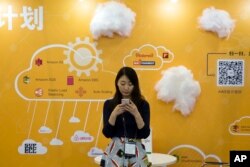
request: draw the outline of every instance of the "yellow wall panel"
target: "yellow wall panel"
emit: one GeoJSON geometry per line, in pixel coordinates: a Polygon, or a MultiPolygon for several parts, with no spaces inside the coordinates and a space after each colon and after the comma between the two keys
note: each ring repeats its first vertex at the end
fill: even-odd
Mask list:
{"type": "Polygon", "coordinates": [[[95,41],[90,31],[90,24],[98,3],[108,2],[103,0],[93,1],[40,0],[30,1],[20,0],[6,1],[0,0],[0,77],[0,144],[0,166],[6,167],[19,166],[53,167],[74,166],[97,166],[91,156],[91,150],[104,149],[109,141],[101,134],[102,122],[102,109],[104,100],[113,96],[115,90],[114,85],[115,74],[122,65],[129,65],[136,69],[139,77],[142,90],[151,107],[151,126],[153,130],[153,152],[158,152],[172,154],[178,156],[179,162],[172,166],[200,166],[206,160],[212,160],[220,162],[229,162],[229,150],[250,150],[249,138],[250,134],[249,107],[250,82],[249,75],[250,47],[249,16],[250,0],[244,0],[199,0],[179,0],[177,4],[172,4],[167,0],[126,0],[120,1],[137,14],[135,24],[129,37],[122,37],[116,34],[113,38],[103,37],[95,41]],[[201,92],[190,115],[184,117],[179,111],[171,112],[175,102],[165,103],[157,98],[157,93],[154,88],[156,84],[162,77],[161,72],[170,68],[182,65],[191,70],[195,79],[200,83],[201,92]],[[229,37],[221,39],[214,33],[202,30],[198,25],[198,17],[202,15],[203,10],[211,6],[228,12],[235,21],[235,28],[229,37]],[[239,87],[223,87],[217,86],[217,63],[219,59],[244,61],[244,85],[239,87]],[[42,6],[42,13],[43,21],[33,29],[22,28],[23,20],[21,16],[24,7],[30,7],[34,10],[42,6]],[[154,67],[133,65],[133,63],[140,60],[156,62],[154,67]],[[22,149],[33,148],[22,145],[33,142],[38,150],[22,153],[22,149]],[[82,59],[78,57],[75,51],[95,57],[82,59]],[[5,15],[10,9],[17,15],[10,20],[5,15]],[[171,56],[167,59],[163,59],[162,55],[167,52],[171,56]],[[13,24],[10,30],[10,22],[13,24]],[[42,26],[41,30],[37,29],[42,26]]]}

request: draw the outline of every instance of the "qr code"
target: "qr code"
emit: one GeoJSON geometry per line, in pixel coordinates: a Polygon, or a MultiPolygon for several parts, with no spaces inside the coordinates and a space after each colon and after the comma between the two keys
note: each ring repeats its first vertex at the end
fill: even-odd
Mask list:
{"type": "Polygon", "coordinates": [[[217,86],[244,86],[244,60],[223,60],[219,59],[217,62],[217,86]]]}

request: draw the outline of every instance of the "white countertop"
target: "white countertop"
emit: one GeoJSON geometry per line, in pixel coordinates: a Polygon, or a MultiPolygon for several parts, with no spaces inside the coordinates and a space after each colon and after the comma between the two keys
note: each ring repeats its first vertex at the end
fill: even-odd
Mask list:
{"type": "MultiPolygon", "coordinates": [[[[176,157],[168,154],[156,153],[150,153],[152,154],[148,154],[149,163],[150,161],[152,164],[152,166],[164,166],[164,167],[168,165],[170,165],[176,163],[177,159],[176,157]]],[[[101,158],[102,156],[101,155],[94,158],[94,159],[97,164],[100,164],[101,158]]]]}

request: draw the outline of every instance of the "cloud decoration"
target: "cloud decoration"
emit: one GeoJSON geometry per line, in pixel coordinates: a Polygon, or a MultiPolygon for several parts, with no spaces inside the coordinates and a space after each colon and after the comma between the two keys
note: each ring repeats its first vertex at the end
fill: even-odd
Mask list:
{"type": "Polygon", "coordinates": [[[135,22],[135,18],[136,14],[130,9],[126,7],[126,5],[120,2],[114,1],[107,1],[109,2],[101,3],[99,4],[96,9],[93,17],[90,24],[90,30],[93,35],[94,39],[98,39],[99,37],[104,36],[112,38],[114,33],[119,34],[117,35],[128,37],[130,34],[135,22]]]}
{"type": "Polygon", "coordinates": [[[50,142],[50,145],[59,146],[59,145],[63,145],[63,141],[57,138],[53,138],[50,142]]]}
{"type": "Polygon", "coordinates": [[[70,123],[79,123],[80,121],[80,119],[74,116],[72,116],[69,120],[70,123]]]}
{"type": "Polygon", "coordinates": [[[42,143],[38,142],[34,141],[36,140],[29,139],[27,139],[23,141],[22,145],[18,147],[18,152],[21,154],[38,155],[45,154],[47,153],[47,147],[43,146],[42,143]]]}
{"type": "Polygon", "coordinates": [[[90,157],[94,157],[98,156],[103,155],[103,150],[96,147],[92,147],[88,153],[89,158],[90,157]]]}
{"type": "Polygon", "coordinates": [[[235,26],[235,20],[231,19],[231,18],[228,12],[223,10],[217,9],[213,8],[215,7],[211,7],[203,10],[202,16],[198,17],[200,18],[198,19],[200,28],[204,29],[205,31],[209,31],[217,33],[217,35],[220,37],[218,38],[223,38],[227,37],[228,38],[232,32],[235,26]]]}
{"type": "Polygon", "coordinates": [[[95,138],[88,133],[81,130],[77,130],[77,132],[76,130],[74,134],[71,138],[71,141],[74,142],[92,142],[94,139],[95,138]]]}
{"type": "Polygon", "coordinates": [[[51,133],[52,131],[49,127],[45,126],[41,126],[39,130],[39,133],[51,133]]]}
{"type": "Polygon", "coordinates": [[[162,72],[162,78],[157,82],[155,86],[155,90],[157,91],[157,98],[167,103],[171,101],[175,102],[173,109],[174,110],[178,110],[180,111],[182,115],[186,116],[190,114],[193,108],[196,101],[197,96],[199,95],[201,91],[199,83],[193,79],[193,75],[190,70],[183,66],[178,66],[176,67],[172,67],[162,72]]]}

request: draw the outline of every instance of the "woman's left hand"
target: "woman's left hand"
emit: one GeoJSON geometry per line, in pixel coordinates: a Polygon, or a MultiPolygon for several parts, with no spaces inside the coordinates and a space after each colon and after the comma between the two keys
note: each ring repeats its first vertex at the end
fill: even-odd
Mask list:
{"type": "Polygon", "coordinates": [[[130,102],[129,103],[124,106],[126,107],[124,107],[126,111],[130,112],[133,116],[137,116],[135,115],[139,113],[136,105],[130,100],[130,102]]]}
{"type": "Polygon", "coordinates": [[[145,124],[140,114],[136,105],[130,100],[130,103],[125,105],[124,108],[127,112],[131,113],[134,117],[138,128],[139,129],[143,128],[145,124]]]}

